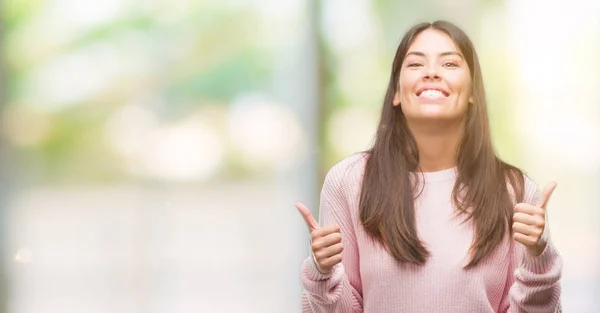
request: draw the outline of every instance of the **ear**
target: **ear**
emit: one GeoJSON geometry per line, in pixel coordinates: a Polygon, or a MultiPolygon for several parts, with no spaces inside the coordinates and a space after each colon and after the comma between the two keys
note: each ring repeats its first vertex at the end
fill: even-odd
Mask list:
{"type": "Polygon", "coordinates": [[[400,98],[400,93],[401,92],[397,91],[396,92],[393,99],[393,106],[397,106],[400,105],[400,101],[401,97],[400,98]]]}

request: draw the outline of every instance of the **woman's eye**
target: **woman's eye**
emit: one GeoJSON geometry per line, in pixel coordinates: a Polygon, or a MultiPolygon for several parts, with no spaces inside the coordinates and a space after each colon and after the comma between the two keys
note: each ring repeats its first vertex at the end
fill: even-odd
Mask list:
{"type": "Polygon", "coordinates": [[[444,67],[458,67],[458,65],[456,63],[452,62],[446,62],[445,64],[444,62],[444,67]]]}
{"type": "Polygon", "coordinates": [[[422,64],[414,62],[412,63],[410,63],[406,66],[409,67],[417,67],[422,65],[422,64]]]}

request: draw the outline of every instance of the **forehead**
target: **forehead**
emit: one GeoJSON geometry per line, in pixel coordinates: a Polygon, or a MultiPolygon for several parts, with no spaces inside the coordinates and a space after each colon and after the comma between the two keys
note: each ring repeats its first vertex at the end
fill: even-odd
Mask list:
{"type": "Polygon", "coordinates": [[[425,53],[433,53],[433,54],[445,52],[452,51],[460,52],[454,41],[445,33],[439,30],[429,28],[425,30],[418,34],[409,47],[407,53],[413,51],[417,51],[425,53]]]}

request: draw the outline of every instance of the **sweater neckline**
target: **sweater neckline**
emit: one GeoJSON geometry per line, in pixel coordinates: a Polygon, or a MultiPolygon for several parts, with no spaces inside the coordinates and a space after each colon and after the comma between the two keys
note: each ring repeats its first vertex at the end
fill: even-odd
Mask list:
{"type": "Polygon", "coordinates": [[[420,171],[418,172],[412,172],[420,178],[423,177],[425,182],[439,182],[455,180],[457,176],[457,170],[456,166],[451,168],[440,170],[441,171],[425,172],[420,171]]]}

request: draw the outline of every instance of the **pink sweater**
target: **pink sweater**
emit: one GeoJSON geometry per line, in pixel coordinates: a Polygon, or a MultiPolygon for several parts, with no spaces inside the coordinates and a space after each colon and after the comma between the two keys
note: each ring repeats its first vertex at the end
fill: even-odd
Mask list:
{"type": "MultiPolygon", "coordinates": [[[[469,224],[460,225],[460,219],[453,218],[454,209],[451,203],[451,194],[456,175],[454,169],[425,173],[424,191],[415,202],[418,232],[431,254],[426,264],[420,267],[410,264],[398,265],[391,255],[370,239],[361,225],[358,214],[361,183],[366,159],[364,154],[358,154],[340,161],[328,173],[321,193],[320,225],[336,224],[340,226],[344,247],[342,263],[335,265],[331,274],[325,275],[318,273],[311,255],[303,261],[301,272],[303,289],[302,312],[355,313],[385,313],[389,312],[426,313],[460,313],[523,312],[550,313],[559,311],[561,291],[559,281],[562,270],[562,259],[550,241],[542,254],[532,258],[520,244],[511,239],[509,234],[490,256],[485,258],[474,268],[468,271],[463,270],[472,238],[472,231],[469,224]]],[[[526,203],[537,204],[538,192],[535,184],[526,177],[526,203]]]]}

